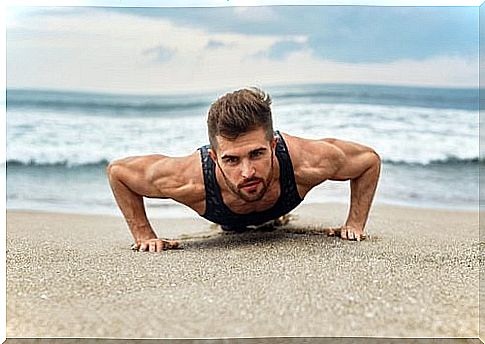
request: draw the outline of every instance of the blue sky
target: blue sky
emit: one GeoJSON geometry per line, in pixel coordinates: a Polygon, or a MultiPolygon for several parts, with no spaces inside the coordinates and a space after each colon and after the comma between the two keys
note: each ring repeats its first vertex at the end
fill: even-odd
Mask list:
{"type": "Polygon", "coordinates": [[[130,9],[122,8],[105,10],[141,16],[167,19],[179,25],[204,29],[213,33],[228,32],[252,35],[305,35],[310,39],[304,44],[296,44],[291,41],[275,44],[267,56],[277,59],[285,57],[288,52],[309,48],[317,57],[352,63],[369,62],[385,62],[405,58],[422,59],[427,57],[447,54],[460,55],[476,55],[478,44],[478,10],[472,7],[390,7],[368,6],[275,6],[266,8],[248,7],[244,16],[233,16],[233,8],[168,8],[162,9],[146,8],[130,9]]]}
{"type": "Polygon", "coordinates": [[[432,86],[475,87],[478,83],[478,7],[389,7],[367,6],[266,6],[262,7],[175,8],[100,8],[88,7],[62,8],[48,7],[7,9],[7,87],[53,88],[131,92],[163,92],[244,86],[255,84],[262,86],[272,84],[324,82],[394,84],[432,86]]]}

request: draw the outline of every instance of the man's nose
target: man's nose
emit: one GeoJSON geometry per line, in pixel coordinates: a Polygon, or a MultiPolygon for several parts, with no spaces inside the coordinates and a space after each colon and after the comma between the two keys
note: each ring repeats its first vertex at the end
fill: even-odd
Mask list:
{"type": "Polygon", "coordinates": [[[241,166],[241,174],[243,178],[247,179],[253,177],[255,173],[255,169],[252,163],[246,160],[243,160],[241,166]]]}

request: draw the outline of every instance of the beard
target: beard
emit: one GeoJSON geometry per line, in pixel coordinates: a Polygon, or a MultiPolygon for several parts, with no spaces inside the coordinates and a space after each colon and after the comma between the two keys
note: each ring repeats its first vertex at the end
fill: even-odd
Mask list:
{"type": "Polygon", "coordinates": [[[255,176],[244,180],[238,184],[232,183],[227,177],[224,172],[221,168],[219,164],[217,164],[225,181],[226,184],[231,191],[242,199],[247,202],[253,202],[261,200],[266,193],[273,179],[274,172],[273,171],[274,164],[273,157],[273,151],[271,157],[271,165],[270,170],[266,178],[257,177],[255,176]],[[257,182],[259,183],[256,190],[248,192],[243,189],[246,186],[250,184],[256,183],[257,182]],[[258,191],[259,187],[261,189],[258,191]]]}

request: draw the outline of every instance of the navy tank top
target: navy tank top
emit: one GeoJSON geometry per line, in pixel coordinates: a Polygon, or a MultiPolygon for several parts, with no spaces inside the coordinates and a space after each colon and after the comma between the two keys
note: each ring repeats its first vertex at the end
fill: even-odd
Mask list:
{"type": "Polygon", "coordinates": [[[274,206],[269,209],[260,212],[256,211],[248,214],[238,214],[233,212],[224,204],[219,186],[216,179],[216,165],[210,156],[208,150],[211,146],[207,145],[199,148],[201,156],[201,160],[204,178],[206,202],[206,208],[205,213],[201,216],[210,221],[224,226],[235,227],[257,225],[273,220],[288,213],[301,203],[303,199],[299,196],[294,175],[293,167],[288,150],[285,142],[279,131],[275,131],[278,138],[275,152],[279,163],[280,175],[280,195],[274,206]]]}

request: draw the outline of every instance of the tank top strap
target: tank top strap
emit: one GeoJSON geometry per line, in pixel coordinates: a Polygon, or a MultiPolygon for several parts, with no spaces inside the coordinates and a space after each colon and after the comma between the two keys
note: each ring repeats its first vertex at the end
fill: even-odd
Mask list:
{"type": "Polygon", "coordinates": [[[216,167],[214,162],[209,153],[210,145],[205,145],[199,148],[201,156],[201,161],[202,165],[205,189],[206,201],[206,205],[205,214],[210,214],[215,217],[219,218],[227,216],[224,210],[225,210],[220,188],[217,182],[215,172],[216,174],[216,167]]]}
{"type": "Polygon", "coordinates": [[[290,206],[296,203],[300,203],[302,200],[298,192],[297,185],[294,174],[294,170],[287,145],[280,132],[276,130],[275,134],[278,136],[277,153],[278,160],[280,164],[280,181],[281,193],[285,195],[282,199],[284,206],[290,206]]]}

